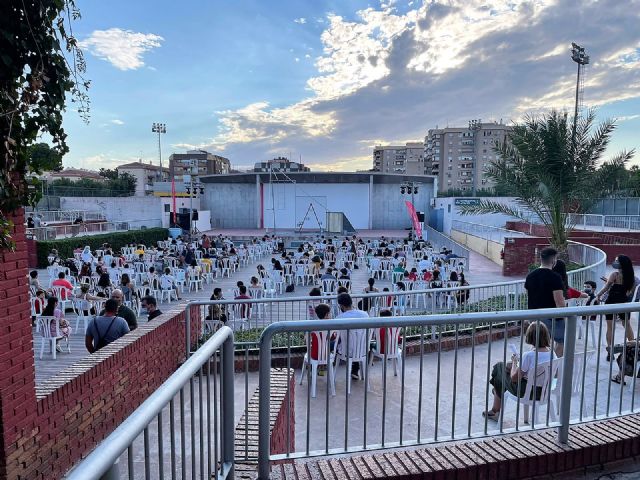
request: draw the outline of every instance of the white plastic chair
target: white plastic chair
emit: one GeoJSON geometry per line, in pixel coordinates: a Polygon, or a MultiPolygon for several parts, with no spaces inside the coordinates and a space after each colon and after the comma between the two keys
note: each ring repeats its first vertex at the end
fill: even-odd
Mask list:
{"type": "MultiPolygon", "coordinates": [[[[579,395],[582,391],[582,379],[585,363],[585,351],[574,353],[573,364],[572,387],[571,393],[572,397],[579,395]]],[[[552,381],[552,392],[555,397],[555,410],[559,415],[561,398],[561,392],[563,377],[563,358],[559,358],[553,362],[558,363],[556,379],[552,381]]],[[[594,349],[586,352],[586,363],[590,362],[595,353],[594,349]]]]}
{"type": "MultiPolygon", "coordinates": [[[[346,363],[349,372],[351,372],[352,363],[357,362],[360,364],[359,374],[360,378],[364,378],[366,382],[366,388],[369,389],[369,380],[367,372],[368,356],[368,349],[372,332],[367,335],[367,330],[363,329],[355,329],[347,331],[341,331],[339,335],[339,341],[337,351],[337,356],[336,373],[334,376],[334,385],[337,374],[337,368],[342,360],[346,363]],[[347,344],[348,342],[349,351],[347,352],[347,344]]],[[[349,374],[347,380],[347,393],[350,394],[351,384],[351,375],[349,374]]]]}
{"type": "Polygon", "coordinates": [[[37,297],[31,297],[30,300],[31,316],[36,318],[40,317],[44,309],[45,305],[45,300],[42,299],[37,297]]]}
{"type": "Polygon", "coordinates": [[[232,313],[232,317],[229,321],[233,324],[232,327],[233,331],[237,330],[236,326],[239,322],[240,326],[240,330],[244,330],[247,325],[248,327],[251,313],[251,305],[246,303],[237,303],[233,304],[232,313]]]}
{"type": "Polygon", "coordinates": [[[74,310],[77,316],[74,330],[74,334],[78,332],[78,328],[81,321],[83,322],[83,328],[82,332],[86,332],[91,315],[85,315],[85,310],[90,312],[92,305],[90,301],[83,299],[74,299],[73,302],[74,310]]]}
{"type": "Polygon", "coordinates": [[[230,259],[226,257],[220,259],[221,278],[222,277],[223,279],[225,275],[225,273],[228,278],[230,278],[232,268],[230,259]]]}
{"type": "MultiPolygon", "coordinates": [[[[49,344],[51,349],[53,359],[55,360],[57,356],[56,346],[58,341],[64,337],[60,331],[59,327],[58,318],[51,316],[42,316],[37,319],[37,330],[41,335],[41,346],[39,359],[42,359],[44,353],[45,345],[49,344]],[[52,335],[52,324],[55,326],[54,335],[52,335]]],[[[67,349],[70,353],[70,344],[67,337],[67,349]]]]}
{"type": "MultiPolygon", "coordinates": [[[[519,400],[524,407],[524,414],[525,424],[529,424],[529,408],[534,407],[532,423],[535,424],[535,421],[540,418],[540,407],[545,406],[549,403],[549,397],[551,390],[551,379],[556,376],[561,359],[554,359],[554,362],[545,362],[538,364],[535,376],[535,382],[532,375],[527,378],[527,382],[524,394],[519,400]],[[532,395],[534,382],[536,387],[541,389],[540,398],[534,401],[535,396],[532,395]]],[[[518,397],[505,390],[503,397],[501,412],[502,422],[504,417],[504,413],[509,400],[518,401],[518,397]]],[[[552,421],[556,422],[556,416],[555,409],[551,401],[549,414],[552,421]]]]}
{"type": "Polygon", "coordinates": [[[167,302],[171,302],[173,297],[175,296],[175,299],[178,300],[177,291],[172,287],[174,287],[171,281],[164,276],[162,276],[160,280],[160,284],[159,297],[160,302],[164,302],[163,301],[166,296],[167,302]]]}
{"type": "Polygon", "coordinates": [[[58,303],[59,307],[63,312],[66,311],[67,305],[68,304],[72,306],[72,295],[73,295],[72,291],[63,286],[57,286],[51,287],[54,296],[58,299],[58,303]]]}
{"type": "Polygon", "coordinates": [[[332,295],[335,290],[335,288],[336,280],[330,279],[325,279],[323,280],[322,281],[322,291],[323,295],[332,295]]]}
{"type": "Polygon", "coordinates": [[[269,276],[279,294],[282,294],[284,290],[284,282],[282,272],[278,270],[272,270],[269,274],[269,276]]]}
{"type": "Polygon", "coordinates": [[[338,279],[338,286],[341,287],[345,287],[349,293],[350,291],[351,293],[351,280],[347,279],[338,279]]]}
{"type": "Polygon", "coordinates": [[[335,389],[334,366],[335,352],[330,351],[330,347],[331,337],[335,332],[320,331],[308,332],[308,344],[310,347],[304,357],[299,380],[299,384],[301,385],[305,376],[306,368],[311,366],[311,397],[316,398],[317,371],[319,365],[323,365],[327,366],[328,376],[327,383],[332,396],[336,395],[335,389]],[[317,359],[312,357],[314,346],[317,359]]]}
{"type": "Polygon", "coordinates": [[[393,360],[394,376],[398,376],[398,369],[401,369],[402,361],[402,350],[399,345],[399,341],[401,329],[400,327],[392,327],[388,328],[377,328],[374,332],[374,336],[376,345],[372,352],[370,366],[373,366],[373,362],[375,358],[380,358],[384,362],[389,359],[393,360]]]}
{"type": "Polygon", "coordinates": [[[202,289],[203,285],[202,286],[203,280],[198,274],[194,267],[187,267],[188,286],[188,290],[190,293],[193,287],[196,292],[202,289]]]}
{"type": "MultiPolygon", "coordinates": [[[[252,299],[257,300],[262,300],[264,293],[263,289],[260,287],[247,287],[248,294],[252,299]]],[[[257,318],[262,317],[265,307],[265,303],[259,302],[254,304],[252,309],[255,313],[257,318]]]]}

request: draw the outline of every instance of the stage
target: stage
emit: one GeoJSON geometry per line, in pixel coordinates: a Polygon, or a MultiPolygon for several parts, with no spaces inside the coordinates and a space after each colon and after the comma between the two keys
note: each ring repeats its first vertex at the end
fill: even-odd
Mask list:
{"type": "MultiPolygon", "coordinates": [[[[326,238],[333,238],[335,237],[340,239],[353,236],[353,234],[342,235],[342,234],[322,232],[318,229],[302,229],[301,231],[297,229],[232,229],[213,229],[202,233],[212,236],[222,235],[240,241],[263,237],[267,235],[280,237],[284,239],[307,240],[315,240],[318,236],[322,235],[326,238]]],[[[407,237],[410,231],[409,229],[403,230],[370,230],[365,229],[358,230],[355,234],[358,238],[369,239],[379,239],[382,237],[396,239],[403,239],[407,237]]]]}

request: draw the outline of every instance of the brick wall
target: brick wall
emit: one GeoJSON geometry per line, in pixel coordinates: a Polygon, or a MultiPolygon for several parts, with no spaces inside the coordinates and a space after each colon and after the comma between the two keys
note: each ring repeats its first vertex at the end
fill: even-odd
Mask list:
{"type": "Polygon", "coordinates": [[[514,237],[506,240],[504,247],[503,276],[522,276],[527,274],[529,265],[535,262],[535,257],[536,249],[540,249],[548,246],[548,242],[546,238],[538,237],[514,237]]]}
{"type": "MultiPolygon", "coordinates": [[[[184,337],[184,304],[175,306],[149,324],[143,324],[136,330],[96,353],[88,356],[36,388],[33,344],[27,288],[27,252],[23,224],[24,214],[20,211],[14,215],[14,238],[17,244],[16,252],[0,251],[0,343],[3,347],[0,357],[0,477],[10,479],[46,479],[62,477],[67,470],[126,418],[131,412],[175,370],[184,357],[184,342],[175,340],[184,337]]],[[[194,321],[193,341],[200,326],[194,321]]]]}

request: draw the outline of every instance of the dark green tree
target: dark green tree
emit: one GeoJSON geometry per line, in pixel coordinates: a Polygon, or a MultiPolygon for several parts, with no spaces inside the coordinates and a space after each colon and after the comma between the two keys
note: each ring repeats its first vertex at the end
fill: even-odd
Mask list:
{"type": "Polygon", "coordinates": [[[529,213],[533,213],[541,223],[547,227],[550,243],[562,251],[566,251],[569,233],[575,225],[574,214],[586,213],[596,199],[607,195],[612,188],[608,182],[612,171],[619,171],[633,155],[633,151],[620,153],[601,164],[602,158],[608,146],[616,123],[608,119],[595,128],[595,111],[591,110],[577,123],[575,145],[572,139],[573,122],[565,114],[554,111],[542,116],[528,116],[522,125],[515,125],[506,142],[498,142],[494,148],[498,156],[487,169],[486,174],[500,187],[508,189],[516,198],[514,207],[489,200],[481,200],[479,204],[460,207],[462,214],[479,214],[502,213],[529,221],[529,213]]]}
{"type": "Polygon", "coordinates": [[[65,132],[62,125],[62,115],[70,98],[83,119],[88,120],[89,102],[86,92],[90,84],[83,76],[85,72],[85,62],[72,31],[72,23],[81,16],[73,0],[3,0],[0,9],[0,248],[12,247],[8,234],[9,226],[6,215],[27,202],[32,202],[40,191],[38,187],[34,176],[27,176],[28,172],[41,173],[41,163],[31,161],[30,149],[41,135],[46,134],[51,141],[53,151],[62,156],[68,152],[65,132]]]}
{"type": "Polygon", "coordinates": [[[52,148],[47,144],[42,142],[31,145],[27,148],[29,159],[29,168],[33,171],[62,171],[62,156],[59,152],[52,148]]]}

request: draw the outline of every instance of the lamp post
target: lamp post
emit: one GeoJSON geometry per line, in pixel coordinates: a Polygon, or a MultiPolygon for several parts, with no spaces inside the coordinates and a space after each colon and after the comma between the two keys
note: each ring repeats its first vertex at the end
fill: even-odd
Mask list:
{"type": "Polygon", "coordinates": [[[197,173],[197,160],[191,162],[194,162],[196,166],[190,166],[190,173],[188,181],[185,182],[185,187],[190,199],[189,214],[189,236],[190,240],[194,233],[193,214],[193,201],[194,197],[198,197],[199,194],[204,194],[204,186],[196,179],[194,182],[194,174],[193,176],[194,168],[197,173]]]}
{"type": "Polygon", "coordinates": [[[162,181],[163,179],[162,163],[161,146],[161,134],[166,134],[166,124],[162,123],[158,123],[154,122],[152,125],[152,133],[158,133],[158,141],[159,161],[160,171],[159,176],[159,180],[162,181]]]}
{"type": "Polygon", "coordinates": [[[469,129],[473,134],[473,149],[474,153],[473,158],[473,166],[472,170],[473,174],[472,183],[472,196],[476,196],[477,190],[476,186],[476,182],[479,177],[477,173],[479,169],[478,166],[478,158],[476,146],[476,136],[478,131],[482,128],[482,124],[481,119],[475,119],[469,121],[469,129]]]}

